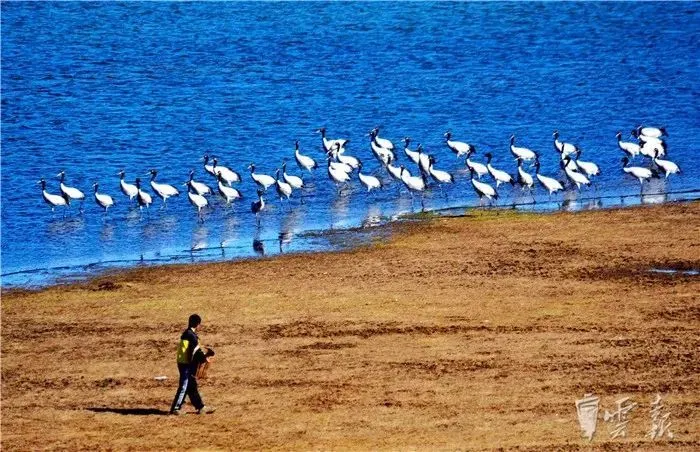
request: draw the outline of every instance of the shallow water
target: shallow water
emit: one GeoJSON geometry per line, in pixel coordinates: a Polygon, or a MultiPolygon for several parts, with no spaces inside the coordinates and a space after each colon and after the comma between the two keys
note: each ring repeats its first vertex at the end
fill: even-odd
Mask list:
{"type": "Polygon", "coordinates": [[[270,174],[288,157],[290,173],[301,174],[293,160],[293,142],[299,138],[302,152],[322,160],[317,127],[326,126],[331,137],[351,138],[347,153],[363,158],[366,172],[381,173],[369,150],[366,132],[375,125],[398,146],[407,134],[437,157],[436,167],[456,173],[457,184],[426,194],[425,208],[437,210],[479,205],[463,166],[443,144],[442,133],[451,128],[456,138],[476,144],[480,162],[486,149],[494,153],[494,166],[516,173],[507,138],[515,132],[518,144],[541,152],[543,175],[559,173],[550,133],[558,128],[564,140],[580,144],[584,158],[598,163],[603,171],[594,188],[550,199],[539,187],[533,197],[502,187],[499,205],[538,210],[596,208],[699,197],[700,169],[693,159],[700,144],[698,42],[700,20],[698,3],[502,3],[94,3],[2,2],[2,286],[40,286],[113,267],[259,256],[261,243],[267,253],[332,249],[354,244],[356,234],[326,234],[322,231],[380,224],[421,207],[394,183],[382,191],[366,195],[355,177],[347,196],[339,196],[323,170],[304,176],[309,186],[303,197],[281,205],[271,192],[260,229],[249,209],[256,191],[244,169],[253,160],[259,171],[270,174]],[[245,175],[239,187],[247,199],[227,210],[217,200],[201,225],[184,193],[160,210],[160,200],[142,217],[119,191],[117,171],[124,168],[130,181],[157,167],[159,181],[181,186],[190,168],[196,168],[196,179],[213,184],[199,162],[205,151],[219,156],[222,163],[245,175]],[[621,174],[615,131],[628,131],[638,123],[667,126],[669,155],[685,173],[652,182],[640,198],[638,181],[621,174]],[[67,183],[86,192],[85,212],[52,213],[42,200],[36,180],[46,177],[49,192],[58,193],[57,172],[67,171],[67,183]],[[91,184],[96,181],[119,202],[105,217],[93,202],[91,184]]]}

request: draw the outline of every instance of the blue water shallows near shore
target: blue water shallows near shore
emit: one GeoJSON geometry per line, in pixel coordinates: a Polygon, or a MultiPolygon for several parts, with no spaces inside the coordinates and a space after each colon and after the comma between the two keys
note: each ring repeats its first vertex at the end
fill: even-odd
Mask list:
{"type": "MultiPolygon", "coordinates": [[[[478,204],[463,166],[445,146],[442,133],[451,128],[456,139],[476,144],[480,162],[486,150],[494,153],[494,165],[515,174],[516,168],[508,149],[510,133],[516,134],[518,144],[541,152],[543,174],[557,175],[559,162],[552,146],[552,130],[559,129],[562,140],[578,143],[585,159],[598,162],[604,174],[583,195],[599,207],[639,190],[637,181],[623,176],[614,132],[628,132],[636,124],[664,125],[668,131],[668,157],[680,164],[685,174],[655,183],[650,192],[684,191],[700,187],[700,170],[694,158],[700,145],[699,82],[700,7],[695,3],[169,3],[2,2],[2,286],[50,283],[65,268],[88,272],[94,267],[203,258],[211,259],[258,255],[252,243],[262,243],[267,250],[313,250],[334,247],[333,239],[303,232],[374,224],[421,207],[395,185],[366,196],[355,177],[348,196],[338,197],[323,168],[307,178],[304,203],[280,204],[271,191],[260,230],[249,210],[256,191],[244,168],[253,161],[260,172],[271,174],[289,157],[289,172],[300,174],[293,160],[294,140],[299,139],[302,152],[323,162],[317,127],[326,126],[331,138],[349,138],[348,153],[364,159],[364,172],[384,175],[370,153],[367,131],[375,125],[400,148],[400,138],[409,136],[437,158],[436,167],[456,173],[456,185],[427,194],[425,207],[432,209],[478,204]],[[182,186],[191,167],[198,178],[216,186],[202,168],[201,158],[207,151],[245,176],[239,188],[247,199],[228,210],[216,201],[204,224],[199,224],[182,186]],[[145,176],[149,168],[159,169],[158,180],[182,187],[182,194],[161,211],[159,199],[142,219],[119,190],[117,171],[124,169],[129,180],[145,176]],[[37,180],[47,178],[49,192],[58,193],[57,172],[66,170],[67,184],[79,187],[88,195],[83,216],[75,205],[66,218],[45,206],[37,180]],[[93,202],[91,184],[96,181],[119,202],[105,218],[93,202]]],[[[509,188],[501,188],[501,204],[530,202],[509,188]]],[[[539,188],[535,195],[540,204],[549,198],[539,188]]],[[[399,152],[399,163],[415,168],[399,152]]]]}

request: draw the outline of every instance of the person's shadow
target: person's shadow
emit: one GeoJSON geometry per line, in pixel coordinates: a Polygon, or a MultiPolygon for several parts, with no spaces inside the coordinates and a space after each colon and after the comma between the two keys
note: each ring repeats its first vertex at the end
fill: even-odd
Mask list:
{"type": "Polygon", "coordinates": [[[167,415],[170,413],[164,410],[152,408],[121,408],[99,407],[91,407],[86,410],[99,413],[114,413],[124,415],[136,415],[140,416],[149,415],[167,415]]]}

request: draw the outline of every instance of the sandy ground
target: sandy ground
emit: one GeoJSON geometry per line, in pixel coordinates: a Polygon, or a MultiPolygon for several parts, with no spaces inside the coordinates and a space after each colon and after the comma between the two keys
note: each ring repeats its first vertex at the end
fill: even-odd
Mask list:
{"type": "Polygon", "coordinates": [[[161,450],[173,449],[434,450],[513,448],[540,450],[700,449],[700,276],[649,272],[651,268],[700,269],[700,202],[618,210],[540,215],[482,210],[464,217],[394,225],[390,241],[347,252],[277,257],[263,260],[139,269],[96,279],[87,283],[32,292],[3,292],[2,303],[2,450],[68,449],[161,450]],[[188,315],[197,311],[205,319],[199,337],[218,352],[208,379],[201,383],[205,402],[219,409],[212,415],[165,416],[176,387],[175,349],[188,315]],[[591,447],[582,439],[574,405],[587,392],[600,396],[598,428],[591,447]],[[630,414],[627,437],[611,439],[603,410],[614,411],[616,400],[628,396],[639,405],[630,414]],[[644,436],[651,426],[650,404],[658,392],[664,399],[674,438],[653,442],[644,436]]]}

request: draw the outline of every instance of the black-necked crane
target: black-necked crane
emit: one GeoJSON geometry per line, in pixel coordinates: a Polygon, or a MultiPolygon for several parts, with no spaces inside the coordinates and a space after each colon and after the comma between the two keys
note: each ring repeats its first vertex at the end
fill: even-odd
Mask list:
{"type": "Polygon", "coordinates": [[[260,188],[265,191],[271,186],[275,184],[275,178],[266,174],[256,173],[255,170],[255,166],[253,162],[247,167],[250,171],[250,175],[252,179],[258,186],[260,188]]]}
{"type": "Polygon", "coordinates": [[[76,200],[80,201],[80,205],[79,210],[82,211],[82,207],[85,197],[84,193],[78,189],[73,187],[68,186],[64,184],[65,176],[65,171],[61,171],[57,176],[60,180],[60,190],[64,198],[68,200],[69,205],[71,200],[76,200]]]}
{"type": "Polygon", "coordinates": [[[358,175],[361,183],[366,187],[368,192],[374,189],[382,189],[382,184],[378,177],[362,173],[362,164],[360,164],[358,175]]]}
{"type": "Polygon", "coordinates": [[[479,179],[484,175],[489,173],[487,166],[479,162],[473,161],[471,159],[471,155],[475,153],[476,151],[475,147],[473,147],[466,153],[467,159],[466,157],[465,163],[466,167],[471,171],[473,170],[476,174],[479,179]]]}
{"type": "Polygon", "coordinates": [[[241,180],[240,174],[233,170],[227,167],[219,165],[217,158],[213,158],[213,163],[212,167],[215,175],[219,175],[220,174],[226,182],[227,184],[231,185],[235,182],[240,182],[241,180]]]}
{"type": "Polygon", "coordinates": [[[260,225],[260,215],[265,207],[265,202],[263,196],[264,192],[259,189],[257,190],[258,200],[251,203],[251,211],[256,217],[256,223],[259,228],[260,225]]]}
{"type": "Polygon", "coordinates": [[[457,141],[452,140],[452,131],[447,131],[444,135],[445,140],[446,144],[451,151],[456,154],[458,158],[465,154],[468,158],[471,152],[472,153],[476,151],[474,146],[465,142],[457,141]]]}
{"type": "Polygon", "coordinates": [[[473,188],[480,200],[480,206],[484,205],[483,204],[483,198],[486,197],[489,201],[493,201],[498,199],[498,194],[495,188],[486,183],[474,179],[475,170],[469,167],[470,173],[470,177],[471,183],[473,188]]]}
{"type": "Polygon", "coordinates": [[[484,154],[487,159],[487,169],[496,182],[496,187],[499,187],[501,183],[509,183],[512,187],[515,182],[511,175],[504,171],[495,168],[491,165],[492,155],[490,152],[484,154]]]}
{"type": "Polygon", "coordinates": [[[98,190],[99,185],[97,182],[93,184],[94,194],[94,198],[97,205],[104,209],[105,214],[108,209],[114,205],[114,201],[112,197],[105,193],[99,193],[98,190]]]}
{"type": "Polygon", "coordinates": [[[155,181],[158,173],[156,169],[151,169],[149,173],[151,177],[150,184],[156,195],[162,199],[163,203],[162,207],[166,207],[167,198],[179,196],[180,193],[178,189],[171,185],[162,183],[159,183],[155,181]]]}
{"type": "Polygon", "coordinates": [[[150,194],[146,192],[141,189],[141,183],[140,178],[135,178],[135,184],[137,188],[137,197],[136,197],[140,212],[142,213],[143,207],[149,208],[152,203],[152,198],[150,194]]]}
{"type": "Polygon", "coordinates": [[[407,157],[416,164],[418,164],[419,160],[420,152],[412,150],[409,147],[411,142],[411,138],[410,137],[406,137],[402,140],[404,143],[404,152],[407,157]]]}
{"type": "Polygon", "coordinates": [[[198,219],[199,222],[203,223],[204,219],[202,213],[202,209],[208,206],[208,200],[204,196],[200,194],[194,189],[193,185],[192,180],[188,180],[184,185],[186,185],[188,189],[188,198],[191,205],[197,209],[198,219]]]}
{"type": "Polygon", "coordinates": [[[309,171],[310,172],[318,167],[317,162],[312,158],[308,156],[301,154],[299,148],[299,142],[297,139],[295,142],[295,158],[298,165],[300,169],[309,171]]]}
{"type": "Polygon", "coordinates": [[[600,175],[600,170],[597,164],[593,162],[584,161],[580,160],[581,149],[577,149],[575,154],[576,160],[575,158],[575,163],[579,170],[584,174],[590,179],[591,177],[600,175]]]}
{"type": "Polygon", "coordinates": [[[570,167],[571,159],[568,155],[563,158],[560,162],[561,166],[569,180],[580,190],[582,185],[587,187],[591,183],[589,179],[585,175],[570,167]]]}
{"type": "Polygon", "coordinates": [[[321,134],[322,140],[322,147],[325,153],[329,153],[333,148],[334,144],[338,144],[339,148],[343,148],[350,140],[342,139],[326,139],[326,128],[322,127],[315,131],[321,134]]]}
{"type": "Polygon", "coordinates": [[[561,155],[562,159],[567,156],[575,152],[577,148],[574,144],[569,143],[565,142],[561,142],[559,139],[559,133],[556,129],[553,133],[555,151],[556,149],[561,155]]]}
{"type": "MultiPolygon", "coordinates": [[[[42,196],[45,202],[50,206],[52,211],[54,211],[55,207],[66,207],[69,205],[69,201],[65,195],[58,195],[49,193],[46,189],[46,181],[42,178],[37,184],[41,185],[42,191],[42,196]]],[[[65,214],[65,208],[64,210],[64,216],[65,214]]]]}
{"type": "Polygon", "coordinates": [[[235,188],[228,185],[219,174],[218,179],[217,186],[219,195],[223,198],[228,207],[234,201],[242,198],[240,191],[235,188]]]}
{"type": "Polygon", "coordinates": [[[622,166],[622,170],[626,173],[638,179],[640,183],[640,195],[644,187],[643,186],[644,182],[649,180],[659,174],[654,170],[647,168],[635,166],[628,166],[629,160],[626,156],[621,159],[622,166]]]}
{"type": "Polygon", "coordinates": [[[423,196],[423,194],[426,188],[426,184],[425,175],[421,172],[420,176],[412,176],[408,170],[402,165],[400,168],[401,170],[401,179],[404,184],[409,191],[413,200],[413,193],[420,193],[420,198],[422,210],[425,210],[423,196]]]}
{"type": "Polygon", "coordinates": [[[123,194],[128,197],[131,201],[137,196],[138,190],[136,185],[125,182],[125,170],[120,170],[117,174],[120,178],[120,188],[123,194]]]}
{"type": "Polygon", "coordinates": [[[351,179],[348,173],[337,168],[333,166],[331,160],[330,154],[327,158],[327,172],[329,177],[335,184],[338,190],[338,195],[342,191],[340,187],[341,183],[344,186],[351,179]]]}
{"type": "Polygon", "coordinates": [[[515,135],[511,135],[510,140],[510,150],[513,156],[518,160],[526,160],[524,161],[534,160],[536,157],[536,153],[528,148],[522,147],[515,147],[515,135]]]}
{"type": "MultiPolygon", "coordinates": [[[[531,191],[534,187],[534,180],[533,176],[525,171],[522,167],[523,160],[518,159],[518,169],[517,167],[518,172],[517,181],[523,190],[526,188],[531,191]]],[[[537,163],[537,157],[536,160],[537,163]]]]}
{"type": "Polygon", "coordinates": [[[653,159],[654,164],[665,172],[665,179],[671,174],[680,174],[681,170],[677,164],[669,160],[663,159],[658,158],[659,154],[659,150],[657,148],[655,151],[655,155],[653,159]]]}
{"type": "Polygon", "coordinates": [[[280,201],[287,200],[288,202],[292,193],[292,186],[288,183],[283,180],[280,180],[280,174],[281,170],[277,169],[275,173],[275,180],[276,190],[280,201]]]}
{"type": "Polygon", "coordinates": [[[536,176],[537,179],[540,183],[548,192],[550,197],[557,192],[564,190],[564,185],[557,179],[540,174],[540,163],[538,158],[535,162],[536,176]]]}
{"type": "Polygon", "coordinates": [[[640,144],[631,142],[626,142],[622,141],[622,132],[617,131],[616,135],[618,146],[630,159],[635,157],[635,156],[639,155],[640,151],[640,144]]]}
{"type": "Polygon", "coordinates": [[[189,173],[189,188],[197,194],[202,196],[207,195],[213,193],[210,187],[204,183],[200,182],[194,181],[194,175],[195,171],[193,168],[189,173]]]}

